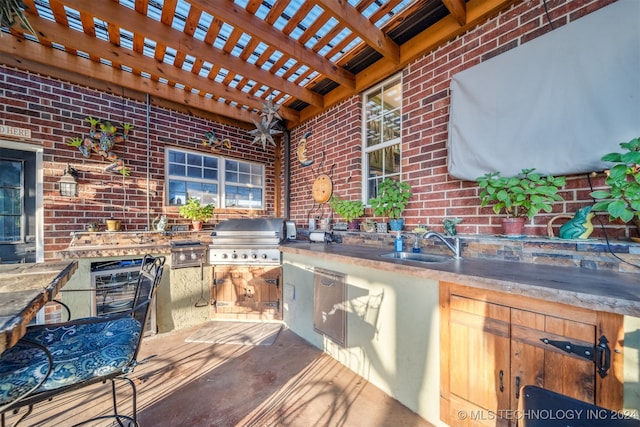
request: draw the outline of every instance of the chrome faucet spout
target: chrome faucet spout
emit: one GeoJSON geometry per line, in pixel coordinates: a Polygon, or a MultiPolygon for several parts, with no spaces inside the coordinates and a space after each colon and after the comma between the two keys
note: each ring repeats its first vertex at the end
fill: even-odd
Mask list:
{"type": "Polygon", "coordinates": [[[461,251],[460,240],[458,236],[454,236],[451,241],[445,236],[437,232],[433,231],[427,231],[422,237],[424,240],[434,237],[443,242],[454,255],[454,258],[458,259],[461,258],[461,251]]]}

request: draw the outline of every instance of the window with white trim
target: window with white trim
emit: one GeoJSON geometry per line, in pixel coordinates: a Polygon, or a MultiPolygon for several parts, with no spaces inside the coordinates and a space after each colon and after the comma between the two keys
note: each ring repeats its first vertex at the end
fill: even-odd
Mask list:
{"type": "Polygon", "coordinates": [[[265,209],[264,197],[265,165],[190,151],[168,148],[166,152],[167,201],[168,205],[182,205],[191,197],[198,198],[202,204],[211,204],[220,208],[265,209]]]}
{"type": "Polygon", "coordinates": [[[401,173],[400,167],[401,163],[402,107],[402,77],[398,75],[363,93],[363,194],[366,201],[376,196],[379,182],[386,178],[399,180],[401,173]]]}

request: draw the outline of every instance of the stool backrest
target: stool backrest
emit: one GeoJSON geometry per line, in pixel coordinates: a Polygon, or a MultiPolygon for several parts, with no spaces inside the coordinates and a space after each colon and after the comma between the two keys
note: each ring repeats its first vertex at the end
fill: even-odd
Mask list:
{"type": "Polygon", "coordinates": [[[162,277],[165,261],[165,256],[157,256],[145,255],[142,261],[137,281],[137,285],[132,307],[131,315],[140,322],[142,326],[146,325],[151,312],[150,308],[152,300],[155,294],[162,277]]]}

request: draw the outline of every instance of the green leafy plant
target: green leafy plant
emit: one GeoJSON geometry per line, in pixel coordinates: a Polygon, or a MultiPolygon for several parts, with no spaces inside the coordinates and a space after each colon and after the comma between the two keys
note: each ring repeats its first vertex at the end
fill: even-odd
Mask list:
{"type": "Polygon", "coordinates": [[[333,195],[329,201],[331,208],[342,218],[347,222],[351,222],[356,219],[364,215],[365,207],[364,203],[359,200],[349,200],[343,199],[336,195],[333,195]]]}
{"type": "Polygon", "coordinates": [[[377,197],[370,199],[369,203],[373,209],[373,213],[377,216],[387,217],[391,219],[399,219],[407,205],[408,201],[412,195],[411,188],[408,183],[398,181],[388,178],[380,182],[378,189],[377,197]]]}
{"type": "Polygon", "coordinates": [[[601,160],[615,163],[606,173],[605,183],[609,186],[609,190],[597,190],[592,192],[591,196],[598,201],[592,206],[592,211],[603,211],[608,213],[611,220],[619,219],[626,223],[632,220],[640,220],[640,136],[628,142],[619,144],[623,151],[610,153],[603,156],[601,160]]]}
{"type": "Polygon", "coordinates": [[[509,217],[526,217],[531,219],[541,211],[551,212],[554,202],[563,200],[558,191],[566,182],[565,177],[543,176],[533,171],[536,169],[523,169],[519,175],[512,177],[502,177],[499,172],[488,173],[476,179],[479,186],[482,190],[479,196],[481,200],[481,207],[493,204],[493,211],[497,214],[504,213],[509,217]]]}
{"type": "Polygon", "coordinates": [[[201,205],[200,200],[196,198],[189,198],[186,203],[179,208],[179,214],[183,217],[190,220],[195,221],[208,221],[213,215],[215,208],[213,204],[201,205]]]}

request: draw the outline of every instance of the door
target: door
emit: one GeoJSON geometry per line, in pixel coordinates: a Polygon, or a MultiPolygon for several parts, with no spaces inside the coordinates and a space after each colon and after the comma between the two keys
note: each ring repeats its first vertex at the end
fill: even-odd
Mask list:
{"type": "Polygon", "coordinates": [[[511,409],[517,409],[519,397],[516,392],[524,385],[534,385],[593,404],[595,403],[595,391],[596,367],[594,362],[565,351],[552,345],[546,344],[541,340],[545,339],[587,347],[593,347],[596,341],[596,329],[594,325],[512,308],[512,331],[511,338],[512,354],[511,377],[514,387],[511,402],[511,409]]]}
{"type": "Polygon", "coordinates": [[[440,282],[441,345],[443,353],[441,357],[441,418],[452,425],[471,426],[516,426],[521,388],[526,385],[534,385],[602,407],[614,410],[622,409],[623,395],[622,373],[623,357],[623,316],[591,310],[509,294],[468,287],[447,282],[440,282]]]}
{"type": "Polygon", "coordinates": [[[509,425],[507,420],[503,420],[501,416],[507,416],[509,407],[510,385],[509,379],[510,353],[509,325],[510,311],[508,307],[455,295],[450,295],[450,306],[449,337],[450,341],[449,357],[450,365],[449,377],[452,419],[457,419],[461,426],[482,426],[509,425]],[[464,420],[459,416],[460,412],[471,415],[464,420]]]}
{"type": "Polygon", "coordinates": [[[13,263],[36,262],[36,153],[32,152],[0,148],[0,259],[2,263],[13,263]]]}
{"type": "Polygon", "coordinates": [[[211,290],[212,300],[212,318],[219,318],[261,320],[283,319],[280,308],[282,295],[281,278],[281,266],[220,266],[216,265],[212,270],[211,290]]]}
{"type": "Polygon", "coordinates": [[[315,331],[322,334],[338,344],[344,347],[346,343],[347,312],[345,303],[347,299],[345,276],[340,273],[315,267],[314,276],[314,299],[313,326],[315,331]]]}

